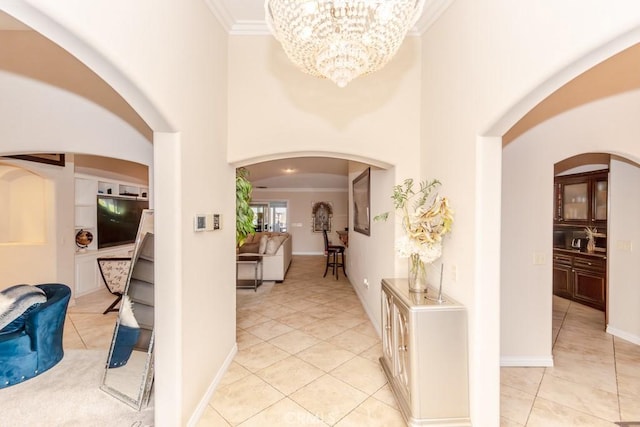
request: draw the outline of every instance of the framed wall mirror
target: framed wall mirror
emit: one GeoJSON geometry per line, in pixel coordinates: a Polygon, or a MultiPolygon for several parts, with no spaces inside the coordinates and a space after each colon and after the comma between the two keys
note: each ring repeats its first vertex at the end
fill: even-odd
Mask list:
{"type": "Polygon", "coordinates": [[[355,231],[370,236],[370,168],[367,168],[357,177],[352,181],[353,209],[353,222],[355,231]]]}
{"type": "Polygon", "coordinates": [[[136,238],[126,285],[123,295],[101,385],[102,390],[138,410],[148,404],[153,381],[154,362],[153,358],[154,330],[154,232],[153,210],[144,209],[142,215],[136,238]]]}

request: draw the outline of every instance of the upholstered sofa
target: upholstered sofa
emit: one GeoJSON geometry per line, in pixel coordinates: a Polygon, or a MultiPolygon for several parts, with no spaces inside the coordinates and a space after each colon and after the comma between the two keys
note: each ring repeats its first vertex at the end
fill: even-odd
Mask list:
{"type": "MultiPolygon", "coordinates": [[[[238,249],[238,257],[249,256],[262,256],[263,280],[282,282],[290,265],[292,258],[292,238],[289,233],[267,232],[258,232],[248,236],[244,244],[238,249]]],[[[238,264],[238,279],[253,280],[255,272],[254,266],[247,264],[238,264]]]]}
{"type": "Polygon", "coordinates": [[[66,313],[71,294],[70,288],[62,284],[43,284],[36,286],[45,292],[47,300],[29,313],[24,322],[24,326],[18,330],[0,334],[0,389],[19,383],[34,377],[46,371],[56,365],[63,357],[63,330],[66,313]]]}

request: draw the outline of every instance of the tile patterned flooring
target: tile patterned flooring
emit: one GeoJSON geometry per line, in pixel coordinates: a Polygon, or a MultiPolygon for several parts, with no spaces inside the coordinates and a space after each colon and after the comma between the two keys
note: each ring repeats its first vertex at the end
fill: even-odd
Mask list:
{"type": "Polygon", "coordinates": [[[378,361],[382,351],[380,341],[348,279],[340,272],[338,281],[330,272],[323,278],[324,258],[316,256],[295,256],[285,281],[277,284],[265,284],[255,293],[251,290],[238,290],[237,295],[237,331],[238,353],[208,406],[198,426],[367,426],[405,426],[378,361]]]}
{"type": "Polygon", "coordinates": [[[553,346],[554,368],[501,368],[501,425],[505,427],[518,426],[536,427],[541,426],[614,426],[619,425],[640,426],[640,347],[604,332],[604,313],[574,302],[553,296],[553,346]],[[615,424],[621,420],[630,424],[615,424]]]}
{"type": "Polygon", "coordinates": [[[111,312],[104,315],[102,313],[111,303],[116,297],[109,293],[104,286],[98,291],[76,298],[76,305],[68,307],[64,330],[63,341],[64,349],[101,349],[108,350],[111,343],[118,312],[111,312]]]}
{"type": "MultiPolygon", "coordinates": [[[[329,273],[323,279],[324,258],[317,256],[295,256],[284,283],[264,285],[257,290],[237,290],[237,339],[239,351],[200,420],[198,427],[257,426],[405,426],[379,365],[380,342],[353,289],[341,272],[337,281],[329,273]]],[[[551,368],[501,368],[501,425],[505,427],[520,426],[616,426],[619,421],[640,421],[640,347],[604,333],[604,313],[554,296],[553,327],[555,367],[551,368]]],[[[104,288],[97,292],[78,298],[75,306],[69,307],[63,343],[67,349],[105,349],[109,346],[117,313],[101,314],[114,298],[104,288]]]]}

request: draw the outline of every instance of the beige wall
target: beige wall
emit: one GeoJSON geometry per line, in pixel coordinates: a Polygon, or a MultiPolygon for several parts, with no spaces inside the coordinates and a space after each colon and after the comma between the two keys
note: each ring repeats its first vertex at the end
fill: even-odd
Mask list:
{"type": "Polygon", "coordinates": [[[324,253],[324,245],[322,233],[312,231],[312,216],[311,211],[312,203],[323,201],[331,202],[333,207],[332,228],[328,237],[339,244],[338,235],[334,232],[348,227],[348,190],[325,191],[313,189],[297,189],[293,191],[276,191],[253,189],[252,201],[256,202],[274,200],[288,202],[288,230],[292,236],[292,248],[293,254],[308,255],[318,255],[324,253]]]}
{"type": "MultiPolygon", "coordinates": [[[[640,185],[640,168],[637,163],[631,163],[614,158],[611,162],[610,171],[610,203],[608,229],[608,318],[607,331],[612,334],[634,343],[640,345],[640,288],[637,284],[638,270],[638,245],[640,245],[640,199],[637,195],[637,190],[640,185]],[[623,249],[623,242],[631,242],[631,250],[627,251],[623,249]]],[[[640,104],[640,97],[636,106],[640,104]]],[[[634,140],[637,141],[639,133],[634,140]]]]}
{"type": "Polygon", "coordinates": [[[305,75],[290,64],[277,41],[271,37],[257,36],[231,36],[229,44],[229,109],[229,161],[248,164],[250,159],[264,159],[292,156],[297,153],[322,154],[354,160],[363,159],[368,163],[371,159],[386,165],[400,164],[409,172],[416,172],[417,158],[405,154],[417,151],[419,136],[419,101],[420,73],[419,54],[420,42],[418,38],[408,39],[392,62],[381,71],[355,80],[342,90],[330,82],[305,75]]]}

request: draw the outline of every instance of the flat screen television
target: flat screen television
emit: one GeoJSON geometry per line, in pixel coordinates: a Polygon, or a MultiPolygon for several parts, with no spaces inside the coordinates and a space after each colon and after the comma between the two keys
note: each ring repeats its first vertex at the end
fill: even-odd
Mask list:
{"type": "Polygon", "coordinates": [[[140,200],[99,195],[97,198],[97,219],[98,249],[133,243],[134,244],[143,209],[148,209],[148,201],[144,200],[140,200]]]}

